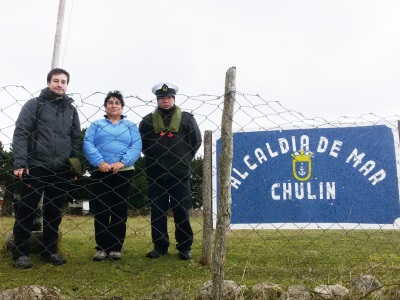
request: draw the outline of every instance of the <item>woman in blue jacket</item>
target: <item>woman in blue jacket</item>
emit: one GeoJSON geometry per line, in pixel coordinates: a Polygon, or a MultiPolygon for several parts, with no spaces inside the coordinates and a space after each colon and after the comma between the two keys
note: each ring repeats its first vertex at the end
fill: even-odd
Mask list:
{"type": "Polygon", "coordinates": [[[84,152],[91,166],[96,169],[91,176],[94,181],[94,198],[90,203],[94,211],[94,224],[95,228],[96,252],[93,258],[94,261],[101,261],[108,257],[114,260],[121,260],[121,252],[126,233],[126,225],[128,210],[128,198],[134,171],[134,163],[139,159],[142,148],[141,136],[136,125],[130,121],[122,114],[124,103],[122,94],[118,91],[110,91],[104,101],[104,105],[106,114],[104,119],[96,120],[90,125],[85,134],[84,145],[84,152]]]}

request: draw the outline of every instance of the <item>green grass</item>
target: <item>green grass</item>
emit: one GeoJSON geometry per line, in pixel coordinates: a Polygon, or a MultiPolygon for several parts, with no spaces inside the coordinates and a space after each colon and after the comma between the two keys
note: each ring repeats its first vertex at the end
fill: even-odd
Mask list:
{"type": "MultiPolygon", "coordinates": [[[[149,217],[129,217],[127,235],[122,253],[123,259],[118,262],[107,260],[103,262],[93,262],[92,257],[95,251],[93,220],[91,216],[64,216],[61,226],[62,234],[61,251],[68,261],[66,265],[56,267],[44,263],[35,255],[30,256],[35,264],[33,269],[19,270],[12,268],[11,253],[0,254],[0,291],[30,284],[57,287],[67,299],[108,299],[119,296],[123,299],[144,299],[153,293],[177,289],[183,292],[185,299],[194,299],[201,285],[212,278],[212,266],[202,266],[199,262],[201,256],[202,224],[201,218],[193,218],[192,223],[195,233],[195,242],[193,246],[194,259],[190,261],[179,261],[174,245],[174,228],[173,221],[169,220],[170,238],[173,243],[169,255],[159,259],[151,260],[144,257],[148,250],[152,248],[149,217]]],[[[339,284],[347,286],[351,278],[366,274],[374,276],[389,289],[398,288],[400,271],[400,237],[398,231],[368,230],[235,230],[228,233],[225,279],[250,287],[255,284],[268,281],[276,283],[286,290],[289,285],[304,284],[311,289],[321,284],[339,284]]],[[[14,219],[7,217],[0,217],[0,245],[3,245],[7,235],[11,230],[14,219]]],[[[248,293],[247,298],[252,299],[248,293]]]]}

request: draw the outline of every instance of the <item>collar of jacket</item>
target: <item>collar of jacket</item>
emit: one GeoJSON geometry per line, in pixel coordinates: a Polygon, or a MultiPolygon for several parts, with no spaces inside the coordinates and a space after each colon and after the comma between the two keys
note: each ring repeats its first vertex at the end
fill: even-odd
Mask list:
{"type": "MultiPolygon", "coordinates": [[[[179,132],[180,125],[182,116],[182,112],[180,108],[174,105],[173,109],[167,110],[171,113],[170,114],[166,116],[162,114],[161,108],[157,108],[153,113],[153,125],[155,133],[158,133],[166,131],[175,132],[179,132]],[[170,117],[172,114],[171,121],[168,127],[166,127],[163,120],[167,117],[170,117]]],[[[165,109],[164,112],[166,111],[165,109]]]]}
{"type": "Polygon", "coordinates": [[[40,96],[41,97],[47,100],[53,101],[56,100],[61,102],[66,101],[70,103],[71,103],[74,101],[65,94],[61,96],[55,93],[48,88],[46,88],[41,91],[40,96]]]}
{"type": "MultiPolygon", "coordinates": [[[[127,115],[121,115],[121,120],[122,120],[127,118],[127,115]]],[[[107,113],[106,115],[103,115],[105,119],[109,120],[107,113]]]]}

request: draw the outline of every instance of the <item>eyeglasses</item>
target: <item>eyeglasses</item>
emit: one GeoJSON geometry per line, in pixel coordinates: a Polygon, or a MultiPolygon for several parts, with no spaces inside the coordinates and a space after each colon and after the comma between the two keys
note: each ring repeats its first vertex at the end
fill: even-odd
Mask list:
{"type": "Polygon", "coordinates": [[[121,102],[119,101],[107,101],[107,105],[117,105],[117,106],[121,105],[121,102]]]}

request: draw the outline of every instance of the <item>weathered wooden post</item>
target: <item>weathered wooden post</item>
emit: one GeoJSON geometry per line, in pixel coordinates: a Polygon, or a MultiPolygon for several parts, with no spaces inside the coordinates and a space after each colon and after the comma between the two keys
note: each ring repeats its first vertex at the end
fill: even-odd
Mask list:
{"type": "Polygon", "coordinates": [[[62,32],[64,18],[65,6],[65,0],[59,0],[58,16],[57,18],[56,31],[54,43],[53,54],[52,58],[51,69],[57,68],[59,65],[60,48],[61,44],[62,32]]]}
{"type": "Polygon", "coordinates": [[[202,253],[201,264],[206,265],[211,265],[212,259],[212,243],[213,227],[212,220],[213,222],[212,213],[212,130],[207,130],[204,134],[204,145],[203,168],[202,188],[203,202],[203,230],[202,249],[202,253]]]}
{"type": "Polygon", "coordinates": [[[225,89],[224,106],[222,118],[221,131],[222,151],[219,160],[219,182],[220,192],[218,212],[217,217],[216,234],[213,269],[213,282],[212,299],[217,300],[222,299],[223,293],[224,274],[226,251],[227,230],[228,230],[230,224],[231,210],[231,174],[233,154],[233,136],[232,131],[233,115],[236,92],[236,67],[232,67],[226,72],[225,89]]]}

